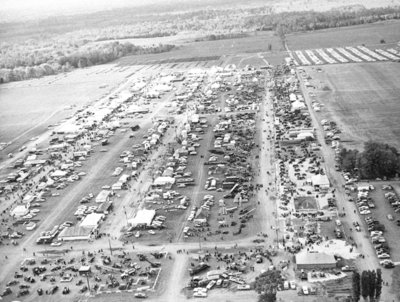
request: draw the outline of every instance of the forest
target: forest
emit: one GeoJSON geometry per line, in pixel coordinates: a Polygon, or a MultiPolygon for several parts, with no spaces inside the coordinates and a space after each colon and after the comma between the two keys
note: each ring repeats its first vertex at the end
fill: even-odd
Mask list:
{"type": "Polygon", "coordinates": [[[95,14],[77,17],[65,17],[55,20],[50,18],[34,23],[29,22],[25,24],[3,23],[0,30],[0,84],[8,82],[40,77],[94,65],[108,63],[124,56],[157,53],[170,51],[175,45],[153,45],[149,47],[139,46],[122,40],[136,38],[152,38],[176,35],[183,32],[196,34],[198,41],[211,41],[225,39],[246,37],[246,33],[258,31],[274,31],[281,39],[285,39],[285,35],[293,32],[306,31],[371,23],[388,20],[400,19],[400,7],[375,8],[371,9],[349,7],[322,12],[309,11],[276,13],[268,6],[261,6],[257,8],[203,9],[188,12],[141,15],[129,18],[129,11],[124,15],[121,11],[95,14]],[[110,18],[114,14],[122,18],[110,18]]]}
{"type": "Polygon", "coordinates": [[[362,179],[374,179],[379,178],[383,179],[396,177],[399,172],[400,166],[399,162],[400,156],[396,148],[387,144],[370,141],[364,144],[364,150],[361,152],[354,150],[343,148],[340,153],[340,158],[339,162],[342,170],[357,174],[362,179]]]}

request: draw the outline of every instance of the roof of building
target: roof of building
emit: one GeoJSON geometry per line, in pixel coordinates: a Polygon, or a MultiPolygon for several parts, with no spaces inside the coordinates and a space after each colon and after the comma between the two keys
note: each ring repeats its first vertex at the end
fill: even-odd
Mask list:
{"type": "Polygon", "coordinates": [[[81,227],[96,227],[104,216],[104,214],[95,213],[91,213],[84,218],[80,224],[81,227]]]}
{"type": "Polygon", "coordinates": [[[92,230],[92,228],[83,227],[76,225],[75,226],[69,227],[64,228],[60,233],[58,237],[60,238],[73,237],[88,237],[90,234],[92,230]]]}
{"type": "Polygon", "coordinates": [[[334,256],[325,253],[311,252],[311,253],[307,251],[302,251],[296,255],[296,264],[299,265],[308,265],[329,264],[336,264],[336,260],[334,256]]]}
{"type": "Polygon", "coordinates": [[[132,226],[143,225],[150,225],[153,219],[156,214],[156,211],[154,210],[142,209],[143,210],[139,210],[136,214],[136,216],[128,221],[132,226]]]}
{"type": "Polygon", "coordinates": [[[319,174],[317,175],[313,175],[311,179],[312,179],[312,183],[315,187],[316,185],[323,186],[329,186],[329,180],[327,176],[325,175],[319,174]]]}

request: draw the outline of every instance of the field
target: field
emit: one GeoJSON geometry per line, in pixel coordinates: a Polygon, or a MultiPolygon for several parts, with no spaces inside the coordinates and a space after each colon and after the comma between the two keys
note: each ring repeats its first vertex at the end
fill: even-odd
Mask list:
{"type": "Polygon", "coordinates": [[[287,36],[287,45],[290,50],[298,50],[314,48],[339,47],[342,46],[355,46],[364,44],[367,46],[373,46],[384,47],[380,43],[380,39],[384,39],[386,43],[392,46],[400,41],[400,33],[399,29],[400,23],[396,21],[380,23],[373,24],[339,28],[337,29],[330,29],[313,32],[292,34],[287,36]]]}
{"type": "Polygon", "coordinates": [[[3,151],[7,153],[16,151],[17,145],[25,144],[29,137],[36,136],[43,132],[49,124],[53,124],[70,115],[78,108],[80,108],[89,102],[95,100],[109,92],[118,83],[138,68],[136,67],[125,68],[117,67],[114,65],[108,64],[85,69],[79,70],[66,74],[61,74],[40,79],[12,83],[1,86],[0,91],[1,102],[0,103],[0,142],[12,142],[14,143],[3,151]],[[66,108],[72,105],[78,106],[71,110],[66,108]]]}
{"type": "Polygon", "coordinates": [[[260,32],[248,37],[240,38],[211,41],[189,42],[181,44],[171,51],[166,53],[144,55],[138,56],[131,56],[122,58],[118,61],[121,65],[144,64],[149,64],[175,62],[184,62],[203,61],[218,60],[220,57],[239,54],[245,54],[244,57],[249,58],[258,53],[264,53],[267,60],[270,54],[273,58],[278,54],[282,55],[282,60],[285,55],[282,52],[282,45],[280,39],[271,32],[260,32]],[[266,53],[269,44],[271,44],[272,50],[271,52],[266,53]]]}
{"type": "Polygon", "coordinates": [[[400,92],[400,84],[397,80],[400,75],[400,65],[396,63],[376,63],[372,64],[352,64],[323,66],[318,73],[315,68],[304,68],[311,77],[310,81],[316,88],[316,99],[324,105],[317,115],[320,120],[327,118],[336,122],[342,132],[341,137],[343,142],[353,148],[362,148],[363,143],[369,140],[374,140],[391,144],[400,148],[400,125],[397,120],[400,113],[400,104],[397,99],[400,92]]]}

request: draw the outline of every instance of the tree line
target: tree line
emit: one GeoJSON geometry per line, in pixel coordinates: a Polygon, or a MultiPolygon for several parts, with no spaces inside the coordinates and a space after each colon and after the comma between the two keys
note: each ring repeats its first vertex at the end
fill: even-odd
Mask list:
{"type": "MultiPolygon", "coordinates": [[[[128,42],[124,43],[118,42],[102,43],[97,41],[106,41],[111,39],[148,38],[174,35],[180,32],[186,31],[200,33],[204,36],[203,40],[215,40],[244,37],[249,32],[269,30],[274,32],[284,40],[286,34],[293,32],[323,29],[327,28],[363,24],[392,19],[400,19],[400,7],[375,8],[371,9],[338,9],[325,12],[317,12],[311,11],[274,13],[270,6],[261,6],[257,8],[206,9],[189,12],[155,15],[139,16],[133,19],[127,15],[125,19],[114,19],[105,26],[95,26],[99,20],[95,18],[91,21],[93,25],[79,30],[67,19],[61,24],[64,32],[60,33],[57,18],[51,28],[39,27],[36,33],[32,28],[32,35],[18,43],[5,40],[0,43],[0,83],[15,81],[45,76],[78,68],[110,62],[123,56],[141,54],[164,52],[172,49],[174,45],[161,45],[149,47],[141,47],[128,42]]],[[[7,30],[13,31],[24,30],[30,34],[29,27],[25,28],[3,24],[7,30]]],[[[268,51],[273,47],[268,44],[268,51]]]]}
{"type": "Polygon", "coordinates": [[[339,152],[339,163],[342,170],[356,174],[363,179],[388,178],[394,177],[399,173],[400,165],[400,159],[398,151],[396,148],[387,144],[370,141],[364,144],[364,150],[361,152],[357,150],[351,150],[344,148],[339,152]]]}
{"type": "Polygon", "coordinates": [[[248,17],[244,25],[245,28],[250,27],[255,27],[259,30],[274,30],[278,36],[283,37],[289,33],[305,31],[318,30],[330,28],[341,27],[373,23],[380,21],[396,19],[400,19],[400,7],[387,7],[385,8],[377,8],[354,10],[343,10],[337,9],[324,12],[307,11],[301,12],[285,12],[281,13],[248,17]]]}
{"type": "Polygon", "coordinates": [[[0,66],[0,83],[4,83],[42,77],[48,75],[58,74],[57,73],[70,71],[76,68],[82,68],[111,62],[124,56],[131,55],[149,54],[165,52],[169,51],[174,48],[174,45],[160,45],[149,47],[138,46],[128,42],[123,43],[115,42],[99,44],[84,48],[79,47],[75,47],[75,51],[51,51],[48,52],[44,51],[40,54],[25,55],[25,53],[16,54],[16,56],[8,61],[2,60],[0,66]]]}

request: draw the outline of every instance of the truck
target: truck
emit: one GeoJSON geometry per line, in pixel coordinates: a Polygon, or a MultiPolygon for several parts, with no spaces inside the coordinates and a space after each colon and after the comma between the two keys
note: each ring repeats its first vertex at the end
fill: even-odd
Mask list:
{"type": "Polygon", "coordinates": [[[203,262],[200,263],[189,269],[189,272],[190,276],[196,275],[197,274],[209,268],[210,266],[207,264],[203,262]]]}

